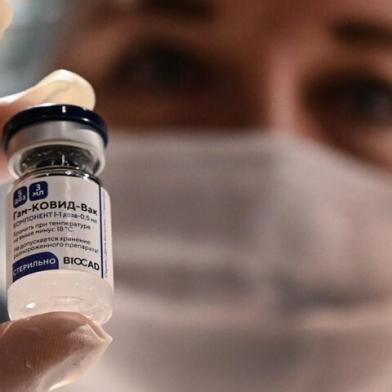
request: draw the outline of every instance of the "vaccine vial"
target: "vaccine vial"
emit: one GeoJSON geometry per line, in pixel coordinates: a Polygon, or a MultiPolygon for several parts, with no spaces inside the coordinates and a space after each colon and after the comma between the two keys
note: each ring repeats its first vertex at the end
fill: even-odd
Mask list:
{"type": "Polygon", "coordinates": [[[111,316],[113,300],[113,280],[110,200],[108,194],[97,177],[104,167],[104,151],[107,144],[107,128],[102,118],[92,111],[71,105],[43,105],[30,108],[17,114],[5,125],[3,139],[9,170],[16,179],[7,196],[6,242],[8,303],[8,310],[11,320],[54,311],[78,312],[103,325],[111,316]]]}

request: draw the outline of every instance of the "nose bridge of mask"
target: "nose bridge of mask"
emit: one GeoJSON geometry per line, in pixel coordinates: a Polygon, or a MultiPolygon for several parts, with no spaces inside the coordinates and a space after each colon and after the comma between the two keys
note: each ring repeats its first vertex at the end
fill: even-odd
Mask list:
{"type": "Polygon", "coordinates": [[[195,241],[207,241],[238,244],[240,238],[247,238],[246,233],[240,233],[240,228],[245,229],[241,221],[253,207],[252,193],[256,192],[260,185],[253,181],[256,177],[264,174],[257,169],[261,159],[267,166],[274,162],[268,158],[269,150],[261,145],[256,148],[251,143],[241,147],[242,140],[222,142],[205,141],[201,139],[160,139],[156,140],[149,138],[131,139],[123,140],[109,147],[109,165],[106,178],[109,188],[113,187],[115,197],[121,199],[120,205],[132,212],[132,220],[128,221],[125,215],[118,216],[119,221],[127,224],[133,222],[131,230],[139,233],[146,229],[151,235],[155,231],[162,235],[172,234],[195,241]],[[264,149],[264,156],[257,156],[258,152],[264,149]],[[165,226],[160,226],[164,220],[165,226]],[[134,208],[136,205],[143,208],[134,208]]]}
{"type": "MultiPolygon", "coordinates": [[[[127,202],[127,197],[141,197],[142,201],[150,194],[160,202],[160,206],[172,204],[175,212],[181,207],[178,203],[183,192],[188,192],[181,201],[187,205],[183,213],[192,215],[191,203],[196,207],[209,202],[216,201],[218,211],[228,213],[235,207],[241,207],[241,216],[251,217],[245,214],[247,206],[252,207],[252,213],[266,200],[265,194],[270,194],[272,201],[280,196],[287,199],[284,204],[289,205],[291,200],[298,193],[306,193],[306,200],[299,199],[302,204],[311,203],[313,198],[322,197],[325,204],[345,203],[345,207],[375,201],[384,204],[388,204],[392,189],[392,180],[388,175],[353,161],[321,147],[284,138],[253,137],[233,139],[229,138],[155,138],[119,137],[115,136],[109,149],[108,168],[103,176],[118,198],[122,198],[122,208],[132,209],[133,203],[127,202]],[[224,202],[229,198],[231,204],[226,206],[224,202]],[[291,192],[288,196],[285,189],[291,192]]],[[[135,225],[134,230],[140,230],[144,225],[135,225]]],[[[374,208],[376,203],[369,203],[368,208],[374,208]]],[[[200,235],[208,234],[201,229],[200,235]]],[[[193,218],[187,223],[192,224],[193,218]]]]}

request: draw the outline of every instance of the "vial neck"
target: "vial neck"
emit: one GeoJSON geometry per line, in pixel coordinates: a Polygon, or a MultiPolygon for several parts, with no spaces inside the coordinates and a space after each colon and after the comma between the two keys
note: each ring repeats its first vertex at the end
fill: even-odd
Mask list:
{"type": "Polygon", "coordinates": [[[47,146],[38,147],[24,153],[20,162],[20,171],[22,175],[28,174],[41,169],[65,168],[79,170],[92,175],[96,173],[99,164],[94,160],[93,156],[88,150],[74,146],[60,145],[49,145],[47,146]]]}

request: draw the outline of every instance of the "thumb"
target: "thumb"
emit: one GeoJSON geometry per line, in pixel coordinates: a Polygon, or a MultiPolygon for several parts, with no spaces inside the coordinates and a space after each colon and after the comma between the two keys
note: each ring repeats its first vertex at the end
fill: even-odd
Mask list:
{"type": "Polygon", "coordinates": [[[2,37],[4,32],[8,27],[10,24],[12,20],[13,14],[9,0],[0,0],[0,40],[2,37]]]}
{"type": "Polygon", "coordinates": [[[2,102],[2,98],[0,98],[0,184],[2,180],[7,176],[6,165],[6,159],[3,150],[2,140],[3,128],[6,123],[13,115],[27,107],[27,103],[21,101],[14,103],[8,103],[2,102]]]}
{"type": "Polygon", "coordinates": [[[111,342],[111,337],[105,333],[101,327],[83,316],[75,313],[55,312],[16,321],[0,324],[0,391],[5,392],[45,392],[70,383],[78,379],[83,372],[98,360],[100,356],[104,353],[111,342]]]}

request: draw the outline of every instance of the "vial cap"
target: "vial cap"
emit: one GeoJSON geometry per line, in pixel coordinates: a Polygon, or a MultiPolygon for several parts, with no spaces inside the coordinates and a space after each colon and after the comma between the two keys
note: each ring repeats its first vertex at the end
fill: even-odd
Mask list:
{"type": "Polygon", "coordinates": [[[35,106],[18,113],[9,120],[4,127],[3,136],[3,146],[6,152],[7,151],[8,145],[14,135],[25,128],[38,123],[57,121],[76,122],[87,126],[101,136],[105,146],[108,144],[108,134],[106,125],[102,118],[96,113],[90,110],[78,106],[72,105],[58,104],[52,105],[50,104],[46,105],[35,106]]]}

